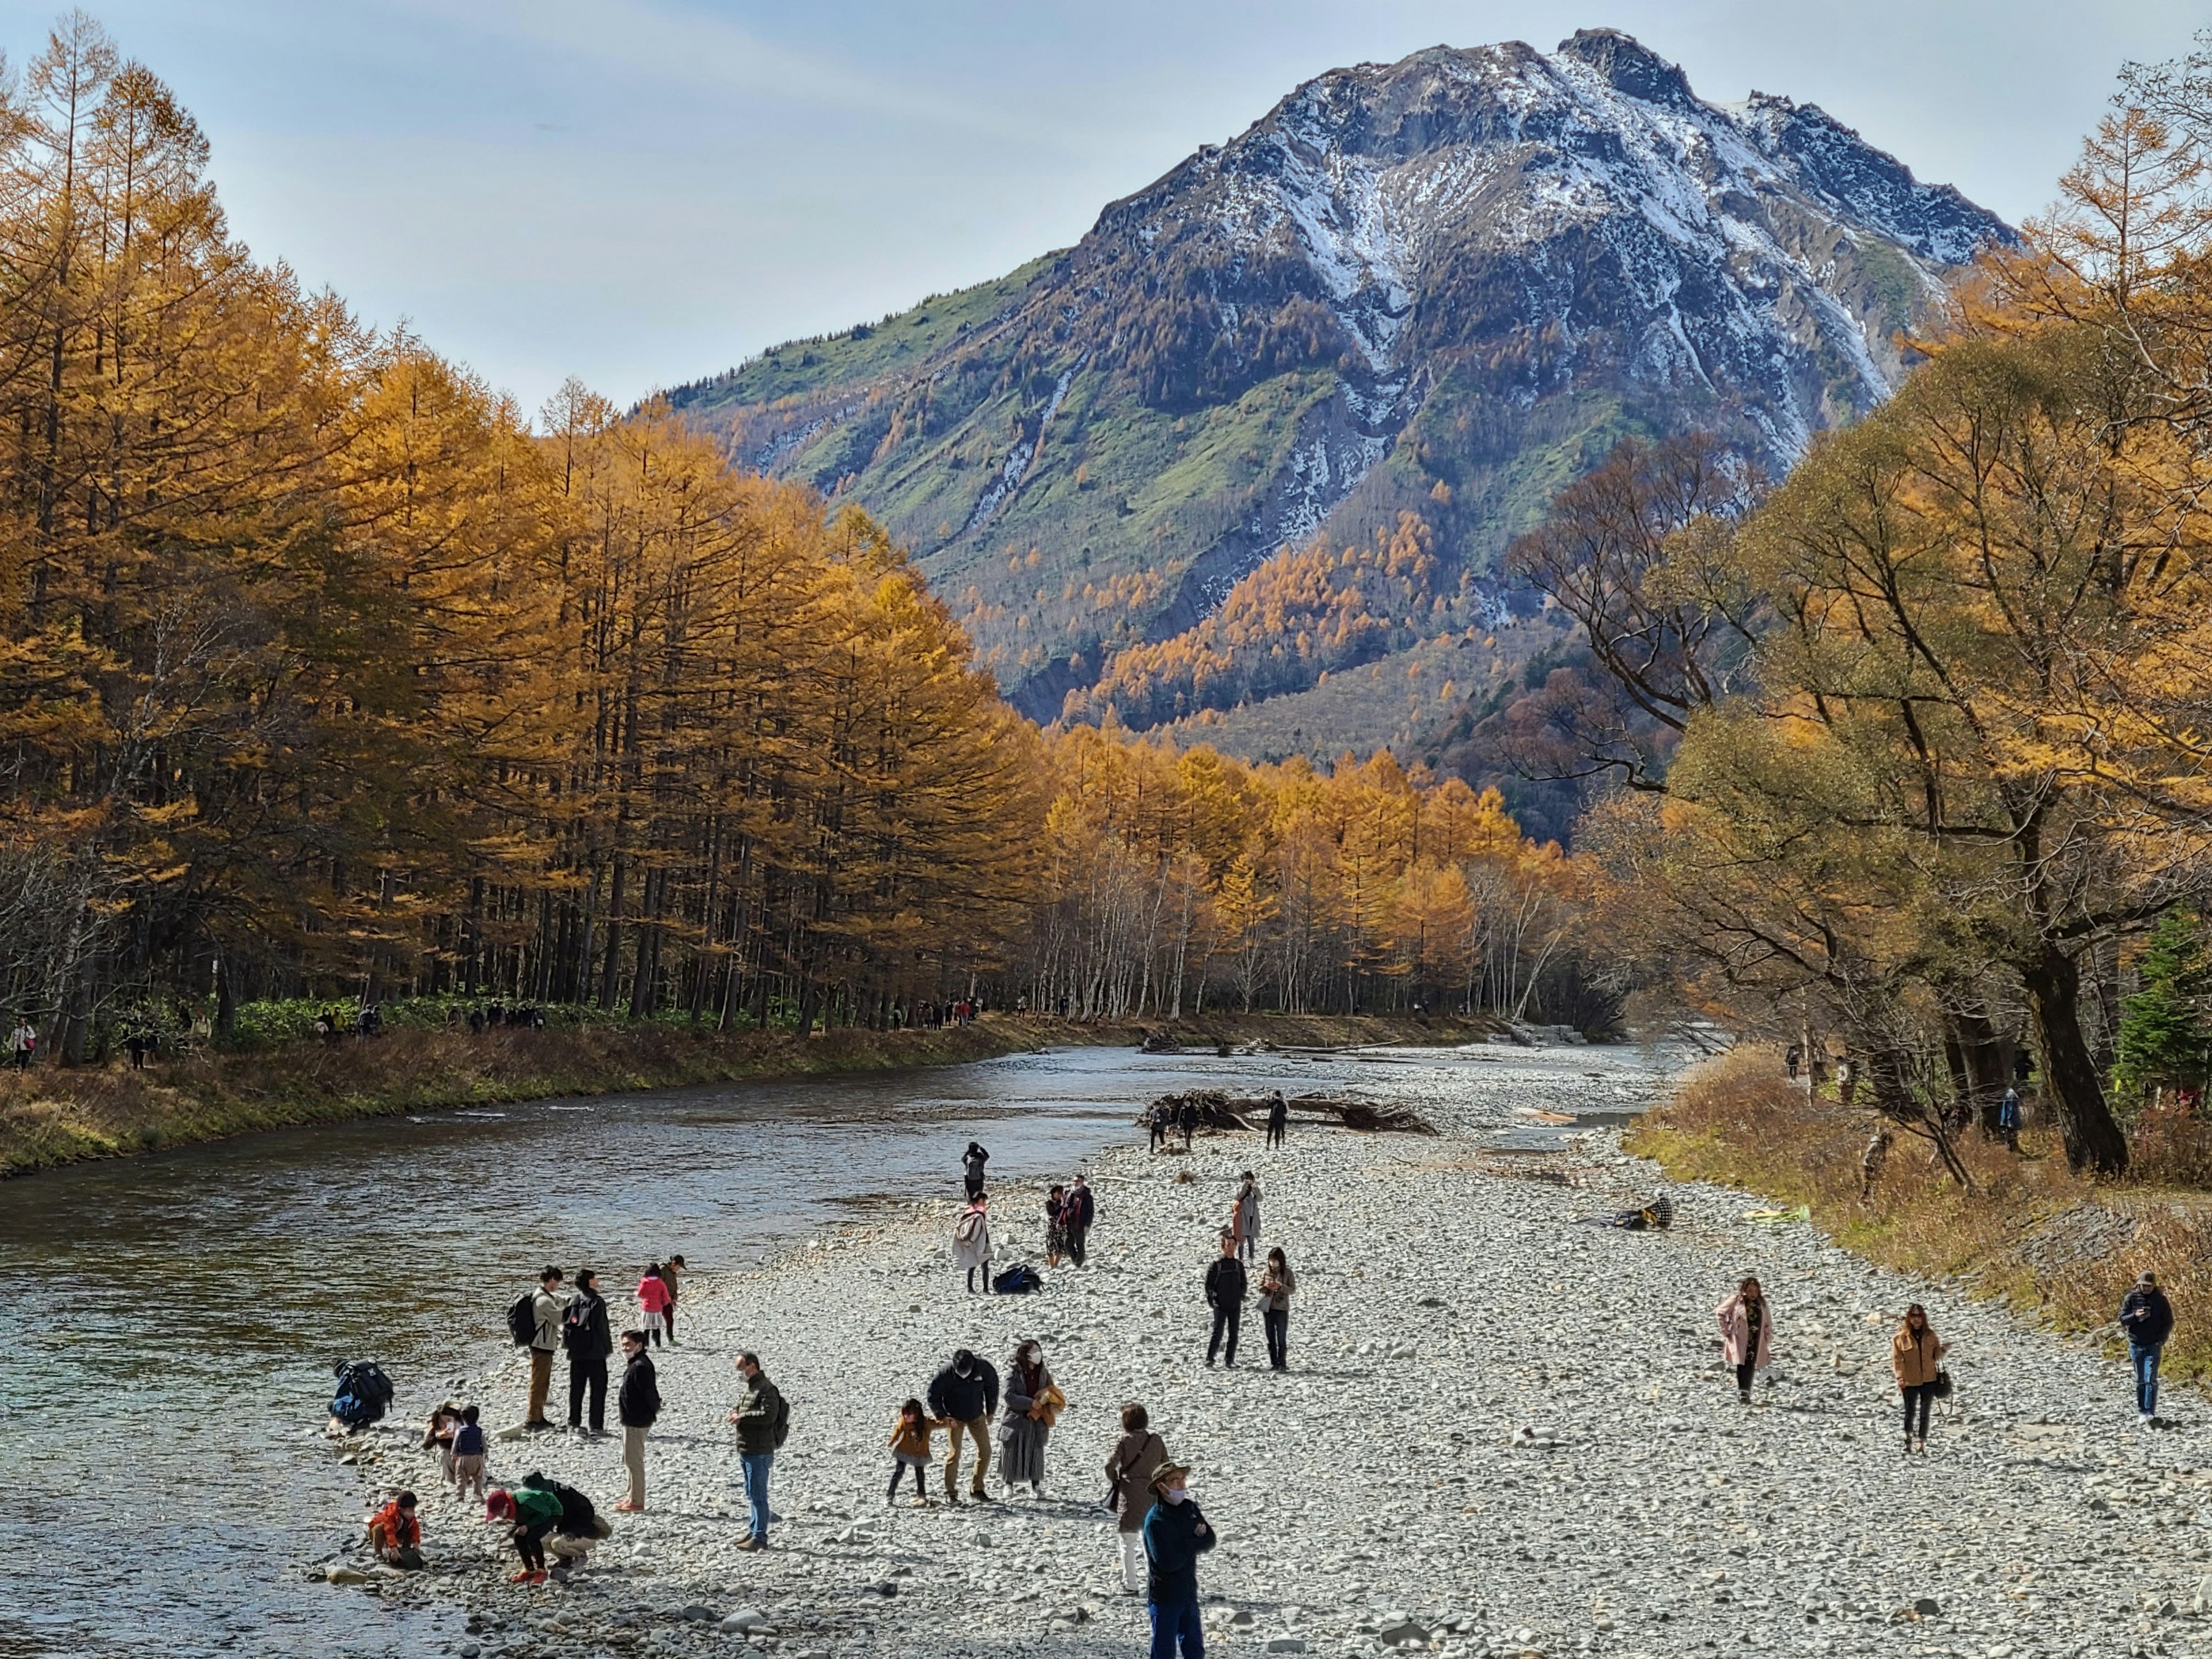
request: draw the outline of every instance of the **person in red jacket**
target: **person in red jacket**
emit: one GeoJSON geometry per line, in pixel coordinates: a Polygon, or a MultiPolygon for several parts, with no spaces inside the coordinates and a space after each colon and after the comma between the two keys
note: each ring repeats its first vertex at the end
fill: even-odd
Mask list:
{"type": "Polygon", "coordinates": [[[636,1300],[640,1311],[640,1327],[652,1346],[659,1346],[672,1299],[661,1264],[657,1261],[648,1266],[636,1289],[636,1300]]]}
{"type": "Polygon", "coordinates": [[[416,1494],[404,1490],[368,1519],[368,1531],[371,1545],[380,1560],[398,1567],[414,1569],[424,1565],[420,1548],[422,1537],[416,1494]]]}

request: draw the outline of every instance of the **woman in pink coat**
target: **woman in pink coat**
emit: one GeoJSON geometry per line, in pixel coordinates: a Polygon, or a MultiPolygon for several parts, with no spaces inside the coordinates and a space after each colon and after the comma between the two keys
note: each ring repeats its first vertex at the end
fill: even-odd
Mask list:
{"type": "Polygon", "coordinates": [[[659,1346],[665,1315],[672,1301],[661,1264],[656,1261],[649,1265],[637,1288],[636,1300],[640,1311],[641,1328],[652,1346],[659,1346]]]}
{"type": "Polygon", "coordinates": [[[1741,1401],[1747,1405],[1751,1402],[1751,1382],[1755,1373],[1767,1370],[1771,1363],[1771,1342],[1773,1322],[1771,1306],[1765,1303],[1758,1279],[1748,1277],[1741,1281],[1737,1291],[1718,1306],[1717,1313],[1723,1340],[1723,1357],[1735,1369],[1741,1401]]]}

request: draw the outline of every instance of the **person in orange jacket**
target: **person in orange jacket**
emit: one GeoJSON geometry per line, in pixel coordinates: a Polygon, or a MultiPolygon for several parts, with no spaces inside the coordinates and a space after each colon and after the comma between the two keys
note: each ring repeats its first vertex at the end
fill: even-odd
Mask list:
{"type": "Polygon", "coordinates": [[[368,1524],[370,1543],[380,1561],[410,1570],[424,1565],[420,1548],[422,1537],[416,1494],[404,1490],[371,1516],[368,1524]]]}

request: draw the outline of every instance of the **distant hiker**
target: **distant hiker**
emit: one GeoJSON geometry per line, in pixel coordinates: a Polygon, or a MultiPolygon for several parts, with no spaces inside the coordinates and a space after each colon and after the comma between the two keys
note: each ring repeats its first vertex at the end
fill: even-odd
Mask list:
{"type": "Polygon", "coordinates": [[[1193,1139],[1199,1120],[1199,1110],[1194,1102],[1186,1097],[1177,1108],[1177,1122],[1183,1139],[1183,1150],[1187,1155],[1191,1150],[1193,1139]]]}
{"type": "Polygon", "coordinates": [[[623,1461],[629,1477],[629,1496],[615,1506],[619,1511],[639,1512],[645,1508],[645,1449],[647,1433],[656,1420],[662,1407],[654,1365],[646,1352],[645,1333],[629,1329],[623,1334],[622,1346],[627,1362],[617,1399],[617,1412],[623,1431],[623,1461]]]}
{"type": "Polygon", "coordinates": [[[972,1201],[981,1196],[985,1189],[985,1172],[990,1155],[977,1141],[970,1140],[963,1158],[966,1195],[972,1201]]]}
{"type": "Polygon", "coordinates": [[[1147,1596],[1152,1632],[1151,1659],[1204,1659],[1205,1647],[1196,1577],[1197,1557],[1213,1547],[1217,1539],[1197,1504],[1188,1497],[1188,1468],[1170,1463],[1154,1471],[1151,1485],[1158,1495],[1141,1530],[1149,1568],[1147,1596]]]}
{"type": "Polygon", "coordinates": [[[1282,1091],[1278,1090],[1273,1092],[1266,1125],[1266,1146],[1270,1148],[1278,1148],[1283,1146],[1285,1139],[1287,1121],[1287,1105],[1282,1091]]]}
{"type": "Polygon", "coordinates": [[[480,1500],[486,1496],[485,1468],[489,1439],[479,1422],[479,1407],[471,1405],[463,1407],[461,1425],[454,1432],[451,1472],[457,1498],[467,1498],[471,1493],[480,1500]]]}
{"type": "Polygon", "coordinates": [[[589,1433],[594,1437],[605,1435],[605,1401],[608,1390],[608,1358],[614,1346],[607,1304],[597,1288],[595,1272],[579,1267],[575,1278],[576,1289],[568,1302],[562,1324],[563,1343],[568,1355],[569,1379],[568,1425],[572,1431],[584,1430],[584,1402],[589,1395],[589,1433]]]}
{"type": "Polygon", "coordinates": [[[945,1423],[948,1431],[948,1451],[942,1480],[948,1503],[959,1502],[957,1478],[961,1447],[963,1433],[973,1446],[975,1464],[969,1495],[986,1501],[985,1476],[990,1463],[989,1421],[998,1408],[1000,1382],[996,1369],[964,1347],[955,1351],[948,1365],[933,1378],[927,1393],[931,1415],[945,1423]]]}
{"type": "Polygon", "coordinates": [[[661,1276],[668,1293],[667,1304],[662,1312],[668,1346],[676,1346],[676,1317],[680,1277],[689,1270],[682,1255],[670,1255],[664,1265],[661,1276]]]}
{"type": "Polygon", "coordinates": [[[1291,1299],[1296,1289],[1296,1281],[1283,1249],[1279,1247],[1269,1249],[1258,1291],[1271,1370],[1280,1371],[1287,1370],[1287,1326],[1291,1299]]]}
{"type": "Polygon", "coordinates": [[[126,1047],[133,1071],[144,1068],[150,1040],[143,1031],[134,1030],[126,1038],[126,1047]]]}
{"type": "Polygon", "coordinates": [[[1793,1081],[1799,1079],[1803,1060],[1803,1050],[1798,1044],[1790,1044],[1785,1053],[1785,1064],[1789,1079],[1793,1081]]]}
{"type": "Polygon", "coordinates": [[[1770,1367],[1773,1320],[1770,1305],[1766,1304],[1758,1279],[1747,1276],[1741,1283],[1738,1290],[1716,1310],[1723,1337],[1724,1361],[1734,1368],[1741,1403],[1750,1405],[1753,1377],[1770,1367]]]}
{"type": "Polygon", "coordinates": [[[1248,1291],[1247,1275],[1241,1261],[1237,1258],[1236,1240],[1226,1228],[1219,1235],[1219,1254],[1209,1267],[1205,1278],[1205,1297],[1212,1311],[1212,1322],[1206,1363],[1212,1368],[1226,1337],[1226,1364],[1234,1366],[1243,1303],[1248,1291]]]}
{"type": "Polygon", "coordinates": [[[369,1541],[378,1559],[386,1565],[408,1569],[420,1569],[424,1564],[421,1551],[422,1533],[415,1493],[404,1490],[368,1519],[368,1528],[369,1541]]]}
{"type": "Polygon", "coordinates": [[[2018,1140],[2021,1114],[2020,1096],[2016,1088],[2008,1085],[1999,1106],[1997,1115],[1997,1127],[2010,1151],[2016,1153],[2019,1150],[2018,1140]]]}
{"type": "Polygon", "coordinates": [[[1156,1103],[1146,1109],[1143,1118],[1148,1130],[1148,1155],[1156,1154],[1164,1139],[1167,1128],[1166,1111],[1159,1103],[1156,1103]]]}
{"type": "Polygon", "coordinates": [[[1041,1496],[1046,1444],[1064,1400],[1044,1364],[1040,1344],[1032,1340],[1018,1343],[1006,1379],[1006,1409],[1000,1429],[1001,1482],[1010,1493],[1017,1485],[1028,1484],[1035,1496],[1041,1496]]]}
{"type": "Polygon", "coordinates": [[[1065,1201],[1065,1187],[1055,1184],[1050,1188],[1044,1201],[1045,1224],[1046,1228],[1044,1247],[1048,1265],[1057,1267],[1065,1247],[1065,1226],[1063,1218],[1065,1201]]]}
{"type": "Polygon", "coordinates": [[[2169,1302],[2152,1272],[2144,1271],[2122,1302],[2118,1322],[2128,1340],[2136,1381],[2137,1407],[2141,1426],[2152,1427],[2155,1420],[2160,1352],[2172,1328],[2175,1319],[2169,1302]]]}
{"type": "Polygon", "coordinates": [[[1924,1453],[1930,1413],[1942,1373],[1939,1362],[1946,1349],[1929,1323],[1924,1308],[1917,1303],[1910,1305],[1892,1343],[1892,1366],[1904,1403],[1905,1451],[1924,1453]],[[1916,1404],[1918,1415],[1917,1443],[1914,1423],[1916,1404]]]}
{"type": "Polygon", "coordinates": [[[18,1070],[27,1068],[31,1064],[37,1045],[37,1031],[27,1021],[20,1021],[9,1036],[9,1054],[11,1064],[18,1070]]]}
{"type": "Polygon", "coordinates": [[[1110,1486],[1109,1502],[1116,1513],[1124,1590],[1133,1595],[1145,1589],[1143,1526],[1152,1501],[1150,1483],[1152,1471],[1169,1462],[1163,1439],[1150,1429],[1146,1407],[1131,1401],[1121,1412],[1121,1433],[1103,1468],[1110,1486]]]}
{"type": "Polygon", "coordinates": [[[895,1504],[902,1474],[912,1470],[918,1505],[927,1506],[926,1473],[932,1458],[931,1435],[933,1429],[945,1425],[929,1417],[921,1401],[911,1398],[903,1402],[887,1443],[893,1454],[894,1461],[886,1498],[887,1504],[895,1504]]]}
{"type": "Polygon", "coordinates": [[[986,1195],[978,1191],[957,1220],[953,1233],[953,1254],[956,1268],[965,1268],[967,1291],[975,1293],[977,1269],[981,1271],[983,1293],[989,1294],[992,1289],[990,1267],[992,1247],[986,1195]]]}
{"type": "Polygon", "coordinates": [[[665,1326],[665,1314],[672,1304],[668,1286],[662,1276],[662,1265],[656,1261],[648,1266],[636,1287],[635,1300],[639,1313],[639,1326],[654,1346],[659,1346],[665,1326]]]}
{"type": "Polygon", "coordinates": [[[738,1355],[736,1365],[746,1389],[738,1406],[728,1413],[728,1421],[736,1426],[750,1516],[750,1533],[737,1547],[746,1552],[767,1549],[771,1514],[769,1498],[769,1477],[775,1455],[787,1436],[788,1410],[778,1390],[762,1369],[757,1355],[749,1351],[738,1355]]]}
{"type": "Polygon", "coordinates": [[[1261,1223],[1261,1190],[1254,1172],[1248,1170],[1243,1173],[1235,1201],[1231,1227],[1236,1238],[1240,1259],[1253,1260],[1257,1259],[1261,1223]]]}
{"type": "Polygon", "coordinates": [[[561,1289],[564,1275],[559,1267],[549,1265],[541,1273],[538,1290],[531,1302],[534,1327],[529,1345],[530,1374],[528,1408],[525,1426],[533,1430],[549,1430],[554,1426],[545,1416],[554,1353],[562,1343],[562,1324],[568,1302],[561,1289]]]}
{"type": "Polygon", "coordinates": [[[1070,1258],[1079,1267],[1085,1265],[1087,1256],[1087,1235],[1095,1219],[1095,1200],[1085,1176],[1079,1171],[1074,1178],[1066,1198],[1070,1213],[1065,1223],[1066,1243],[1070,1258]]]}
{"type": "Polygon", "coordinates": [[[542,1583],[547,1578],[544,1540],[562,1518],[564,1506],[554,1493],[539,1487],[522,1486],[511,1490],[495,1488],[488,1495],[485,1520],[505,1522],[521,1566],[509,1582],[542,1583]]]}
{"type": "Polygon", "coordinates": [[[1863,1152],[1861,1163],[1863,1202],[1869,1199],[1872,1187],[1879,1179],[1894,1139],[1886,1128],[1877,1127],[1863,1152]]]}

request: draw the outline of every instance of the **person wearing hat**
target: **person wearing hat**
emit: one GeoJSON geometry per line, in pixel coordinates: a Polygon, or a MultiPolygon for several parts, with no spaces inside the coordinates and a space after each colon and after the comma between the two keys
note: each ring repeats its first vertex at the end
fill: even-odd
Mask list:
{"type": "Polygon", "coordinates": [[[1157,1498],[1143,1525],[1143,1538],[1148,1571],[1147,1601],[1152,1632],[1150,1659],[1203,1659],[1205,1649],[1196,1575],[1197,1557],[1213,1547],[1217,1539],[1196,1503],[1188,1496],[1188,1468],[1167,1462],[1153,1470],[1149,1485],[1157,1498]]]}
{"type": "Polygon", "coordinates": [[[2152,1427],[2155,1419],[2160,1355],[2175,1322],[2172,1308],[2152,1272],[2144,1270],[2124,1299],[2118,1314],[2119,1323],[2128,1340],[2136,1382],[2140,1425],[2152,1427]]]}

